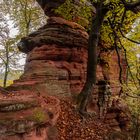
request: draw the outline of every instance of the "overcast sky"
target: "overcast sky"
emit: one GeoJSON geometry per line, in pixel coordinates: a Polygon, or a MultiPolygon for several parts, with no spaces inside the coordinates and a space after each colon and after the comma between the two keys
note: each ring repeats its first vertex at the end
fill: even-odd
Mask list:
{"type": "MultiPolygon", "coordinates": [[[[10,20],[8,20],[8,24],[10,29],[10,37],[13,37],[18,34],[18,32],[17,28],[15,28],[12,21],[10,20]]],[[[25,64],[25,59],[22,55],[21,53],[21,59],[19,61],[20,64],[23,65],[25,64]]]]}

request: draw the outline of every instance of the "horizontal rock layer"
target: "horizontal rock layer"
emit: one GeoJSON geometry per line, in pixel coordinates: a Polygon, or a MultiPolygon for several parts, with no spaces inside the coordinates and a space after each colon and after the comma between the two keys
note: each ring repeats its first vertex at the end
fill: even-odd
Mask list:
{"type": "MultiPolygon", "coordinates": [[[[15,87],[17,88],[29,88],[31,89],[33,85],[37,85],[36,87],[40,90],[44,88],[47,92],[49,94],[66,96],[78,94],[81,90],[84,84],[86,75],[87,53],[88,35],[83,27],[76,23],[65,20],[59,17],[52,17],[48,19],[47,25],[39,29],[38,31],[34,32],[27,37],[21,39],[21,45],[19,45],[19,49],[23,52],[27,53],[27,58],[25,67],[25,71],[19,80],[15,81],[14,85],[10,88],[15,87]]],[[[114,95],[119,94],[120,89],[120,85],[119,76],[120,71],[117,54],[113,48],[104,48],[107,47],[100,43],[98,52],[99,60],[99,64],[97,67],[97,82],[101,79],[107,78],[111,83],[111,87],[114,95]]],[[[123,59],[121,57],[121,62],[124,69],[125,72],[125,63],[122,63],[123,59]]],[[[125,73],[121,74],[125,76],[125,73]]]]}
{"type": "Polygon", "coordinates": [[[26,53],[30,52],[33,48],[38,47],[44,44],[57,44],[61,46],[61,48],[64,47],[64,48],[71,47],[78,47],[79,49],[83,47],[87,47],[87,43],[88,35],[85,31],[83,27],[76,23],[68,21],[58,17],[52,17],[48,19],[47,25],[41,28],[37,31],[29,35],[28,37],[22,38],[20,43],[18,44],[19,50],[25,53],[26,53]]]}
{"type": "Polygon", "coordinates": [[[48,140],[49,138],[48,133],[49,135],[48,131],[51,131],[51,128],[53,128],[59,115],[60,109],[59,100],[53,97],[50,97],[38,95],[38,93],[32,92],[28,90],[24,90],[16,92],[12,92],[6,95],[2,94],[0,89],[0,139],[3,140],[10,140],[8,139],[15,140],[20,140],[23,138],[27,140],[39,139],[41,140],[45,139],[48,140]],[[40,131],[40,135],[38,134],[40,131]]]}
{"type": "Polygon", "coordinates": [[[17,79],[10,88],[17,89],[26,88],[31,89],[34,85],[40,91],[45,90],[49,94],[59,96],[70,96],[72,92],[74,96],[75,92],[78,94],[83,86],[85,79],[86,74],[87,52],[88,35],[83,27],[73,22],[67,21],[61,18],[52,17],[48,20],[48,24],[38,30],[38,31],[31,34],[27,37],[22,39],[18,48],[23,52],[27,53],[26,65],[25,66],[25,72],[18,81],[17,79]]]}

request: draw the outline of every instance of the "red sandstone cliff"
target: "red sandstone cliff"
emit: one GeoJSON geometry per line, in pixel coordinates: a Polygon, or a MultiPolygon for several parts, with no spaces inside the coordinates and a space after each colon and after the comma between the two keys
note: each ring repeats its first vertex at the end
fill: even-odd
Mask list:
{"type": "MultiPolygon", "coordinates": [[[[38,30],[38,31],[31,34],[28,37],[22,38],[21,43],[26,44],[25,48],[20,46],[20,50],[25,53],[27,53],[27,57],[26,62],[25,69],[24,73],[19,80],[15,81],[15,82],[10,88],[14,87],[14,90],[21,88],[32,88],[35,84],[38,90],[45,89],[49,95],[66,96],[70,96],[70,94],[74,95],[79,93],[83,86],[85,80],[87,59],[87,49],[88,35],[83,27],[73,22],[67,21],[59,17],[52,17],[48,19],[48,24],[38,30]]],[[[115,95],[119,94],[120,87],[119,74],[120,69],[119,67],[117,55],[114,48],[113,50],[108,49],[108,51],[103,51],[98,52],[100,53],[99,58],[100,62],[97,68],[97,82],[105,76],[109,77],[111,84],[112,91],[115,95]]],[[[121,64],[125,67],[125,64],[121,64]]],[[[103,47],[102,45],[98,47],[103,47]]]]}
{"type": "MultiPolygon", "coordinates": [[[[80,140],[84,139],[91,140],[91,139],[98,140],[102,139],[101,135],[105,135],[108,132],[105,132],[106,127],[103,126],[104,133],[101,134],[102,124],[100,129],[98,123],[92,120],[88,121],[92,124],[87,123],[83,126],[82,120],[79,115],[74,113],[73,110],[72,102],[68,103],[67,100],[75,97],[81,90],[85,82],[87,58],[87,51],[88,35],[84,28],[78,24],[64,19],[60,17],[50,17],[47,22],[47,24],[35,32],[26,37],[21,39],[19,46],[19,50],[27,54],[26,63],[24,73],[19,79],[14,81],[14,84],[7,88],[10,93],[6,96],[1,95],[0,112],[1,115],[0,120],[0,127],[3,128],[0,132],[1,136],[0,139],[3,140],[7,139],[20,140],[22,136],[26,140],[57,140],[55,139],[64,140],[69,139],[76,140],[80,140]],[[100,130],[98,135],[96,134],[96,130],[100,130]],[[94,125],[99,129],[94,130],[94,125]],[[30,135],[26,133],[30,131],[30,135]],[[87,136],[85,133],[91,134],[87,136]],[[2,122],[4,117],[4,123],[2,122]]],[[[99,50],[99,63],[97,67],[97,81],[107,77],[110,79],[113,95],[119,94],[120,88],[119,73],[120,69],[118,63],[117,55],[114,48],[104,49],[104,45],[100,43],[99,50]]],[[[122,117],[119,115],[122,113],[120,108],[115,104],[114,108],[110,108],[109,112],[106,117],[106,123],[109,123],[112,128],[121,130],[120,125],[123,121],[123,123],[127,124],[126,115],[122,117]],[[116,109],[118,113],[115,113],[116,109]]],[[[98,87],[97,85],[96,88],[93,92],[92,106],[91,108],[97,109],[98,87]]],[[[121,64],[125,69],[125,63],[121,64]]],[[[121,62],[123,62],[123,56],[121,57],[121,62]]],[[[45,13],[47,14],[46,8],[44,9],[45,13]]],[[[126,127],[122,129],[127,129],[127,125],[126,127]]],[[[50,15],[54,14],[49,12],[50,15]]]]}

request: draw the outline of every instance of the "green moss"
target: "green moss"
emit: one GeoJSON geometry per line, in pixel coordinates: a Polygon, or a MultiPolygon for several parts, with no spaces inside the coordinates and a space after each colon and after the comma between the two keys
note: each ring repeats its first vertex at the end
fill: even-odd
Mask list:
{"type": "Polygon", "coordinates": [[[64,4],[63,4],[59,7],[56,9],[55,8],[55,13],[56,13],[62,16],[67,20],[73,21],[76,22],[81,25],[88,28],[89,22],[90,21],[92,12],[91,13],[92,9],[89,5],[88,7],[84,1],[82,1],[78,4],[76,4],[72,1],[74,0],[66,0],[64,4]]]}
{"type": "Polygon", "coordinates": [[[32,120],[38,123],[40,123],[44,122],[47,118],[46,113],[40,108],[36,109],[33,113],[32,120]]]}

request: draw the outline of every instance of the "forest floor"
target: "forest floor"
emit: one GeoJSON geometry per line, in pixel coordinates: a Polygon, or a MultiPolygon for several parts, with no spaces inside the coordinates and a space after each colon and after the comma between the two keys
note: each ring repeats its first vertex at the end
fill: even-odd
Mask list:
{"type": "Polygon", "coordinates": [[[70,101],[62,100],[61,101],[61,112],[59,118],[57,122],[58,136],[58,140],[104,140],[104,139],[109,131],[109,127],[97,118],[95,116],[84,119],[75,111],[75,108],[70,101]]]}

